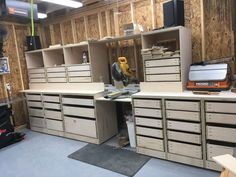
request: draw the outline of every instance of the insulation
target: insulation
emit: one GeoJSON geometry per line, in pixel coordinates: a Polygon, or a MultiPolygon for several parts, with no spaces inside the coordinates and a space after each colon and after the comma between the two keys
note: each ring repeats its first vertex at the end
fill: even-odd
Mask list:
{"type": "Polygon", "coordinates": [[[79,17],[81,18],[76,18],[75,21],[75,31],[76,41],[74,42],[79,42],[87,40],[86,39],[85,28],[84,17],[79,17]]]}
{"type": "Polygon", "coordinates": [[[61,28],[62,32],[63,42],[64,46],[66,44],[70,44],[74,43],[72,28],[71,19],[70,21],[66,21],[62,23],[62,30],[61,28]]]}

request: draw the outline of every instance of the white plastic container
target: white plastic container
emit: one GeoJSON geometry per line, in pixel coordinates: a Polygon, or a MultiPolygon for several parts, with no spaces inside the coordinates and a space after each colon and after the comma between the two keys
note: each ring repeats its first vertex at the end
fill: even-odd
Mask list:
{"type": "Polygon", "coordinates": [[[136,147],[135,134],[134,126],[134,122],[126,121],[127,126],[128,130],[129,139],[130,143],[130,146],[134,148],[136,147]]]}

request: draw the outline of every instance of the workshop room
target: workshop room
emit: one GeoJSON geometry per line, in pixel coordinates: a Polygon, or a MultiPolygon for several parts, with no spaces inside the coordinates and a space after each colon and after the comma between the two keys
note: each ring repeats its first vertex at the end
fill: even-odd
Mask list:
{"type": "Polygon", "coordinates": [[[235,61],[236,49],[236,0],[0,0],[0,177],[7,177],[236,177],[236,65],[235,61]]]}

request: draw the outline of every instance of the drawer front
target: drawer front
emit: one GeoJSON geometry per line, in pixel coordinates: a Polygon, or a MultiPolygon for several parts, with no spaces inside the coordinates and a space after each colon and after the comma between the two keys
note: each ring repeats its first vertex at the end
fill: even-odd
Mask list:
{"type": "Polygon", "coordinates": [[[180,75],[181,74],[163,74],[161,75],[146,75],[146,80],[151,82],[152,81],[179,81],[181,80],[180,75]]]}
{"type": "Polygon", "coordinates": [[[45,78],[45,74],[43,73],[44,74],[38,73],[39,74],[35,73],[37,74],[29,74],[29,78],[31,79],[36,78],[45,78]]]}
{"type": "Polygon", "coordinates": [[[45,110],[45,117],[47,118],[59,120],[62,120],[62,116],[61,111],[57,111],[45,110]]]}
{"type": "Polygon", "coordinates": [[[198,112],[191,112],[181,111],[177,111],[167,110],[166,113],[166,117],[172,119],[183,120],[194,121],[198,121],[199,123],[200,119],[200,113],[198,112]]]}
{"type": "Polygon", "coordinates": [[[83,83],[87,83],[92,82],[92,78],[90,77],[71,77],[68,79],[70,80],[68,81],[73,83],[74,82],[83,83]]]}
{"type": "Polygon", "coordinates": [[[152,100],[138,99],[134,99],[134,107],[138,107],[151,108],[161,108],[161,101],[159,100],[152,100]]]}
{"type": "Polygon", "coordinates": [[[179,65],[180,63],[179,58],[175,58],[177,59],[169,59],[157,60],[153,60],[145,61],[145,66],[148,67],[164,66],[170,66],[179,65]]]}
{"type": "Polygon", "coordinates": [[[49,109],[55,109],[60,110],[61,109],[60,104],[56,103],[50,103],[44,102],[44,108],[49,109]]]}
{"type": "Polygon", "coordinates": [[[207,139],[222,141],[234,143],[236,143],[236,129],[232,128],[226,128],[210,126],[207,126],[207,139]]]}
{"type": "Polygon", "coordinates": [[[70,115],[74,116],[83,117],[95,118],[95,112],[93,108],[83,108],[77,107],[63,106],[64,114],[66,115],[70,115]]]}
{"type": "Polygon", "coordinates": [[[176,121],[167,121],[167,128],[173,130],[177,130],[191,132],[200,133],[201,131],[200,124],[196,123],[179,122],[176,121]]]}
{"type": "Polygon", "coordinates": [[[94,120],[77,119],[77,118],[64,117],[65,126],[65,130],[66,132],[80,135],[87,136],[95,138],[97,137],[96,128],[96,124],[94,120]]]}
{"type": "Polygon", "coordinates": [[[134,108],[134,111],[135,115],[140,116],[156,117],[162,118],[160,117],[162,117],[162,113],[161,110],[153,109],[136,108],[134,108]]]}
{"type": "Polygon", "coordinates": [[[213,123],[227,124],[236,125],[236,115],[232,114],[224,114],[210,113],[206,113],[206,122],[213,123]]]}
{"type": "Polygon", "coordinates": [[[62,99],[62,103],[64,104],[77,105],[90,106],[94,106],[94,100],[92,99],[75,98],[71,98],[63,97],[62,99]]]}
{"type": "Polygon", "coordinates": [[[91,72],[89,71],[81,71],[77,72],[68,72],[68,76],[71,77],[78,77],[91,76],[91,72]]]}
{"type": "Polygon", "coordinates": [[[45,122],[43,118],[37,118],[31,117],[29,118],[30,120],[30,126],[41,127],[41,128],[45,127],[45,122]]]}
{"type": "Polygon", "coordinates": [[[44,78],[31,78],[29,79],[30,83],[45,83],[46,81],[46,79],[44,78]]]}
{"type": "Polygon", "coordinates": [[[164,149],[163,140],[152,138],[145,137],[139,136],[137,136],[137,146],[140,147],[151,149],[160,151],[164,151],[164,149]]]}
{"type": "Polygon", "coordinates": [[[47,68],[47,72],[65,72],[65,67],[54,67],[52,68],[47,68]]]}
{"type": "Polygon", "coordinates": [[[167,135],[169,140],[175,140],[185,142],[197,144],[201,144],[201,136],[199,135],[187,133],[178,132],[174,131],[167,131],[167,135]]]}
{"type": "Polygon", "coordinates": [[[42,108],[42,103],[41,102],[29,101],[27,103],[29,108],[30,107],[35,107],[42,108]]]}
{"type": "Polygon", "coordinates": [[[212,160],[213,161],[212,157],[221,155],[228,154],[233,155],[234,149],[233,147],[220,146],[220,145],[207,144],[207,158],[208,160],[212,160]]]}
{"type": "Polygon", "coordinates": [[[45,72],[44,68],[41,68],[37,69],[29,69],[28,72],[30,74],[42,73],[46,73],[45,72]]]}
{"type": "Polygon", "coordinates": [[[65,78],[48,78],[48,82],[55,83],[62,83],[67,82],[67,79],[65,78]]]}
{"type": "Polygon", "coordinates": [[[145,126],[151,127],[162,128],[162,120],[155,119],[151,119],[139,117],[137,117],[135,118],[136,122],[135,121],[136,125],[145,126]]]}
{"type": "Polygon", "coordinates": [[[46,119],[46,126],[47,128],[52,130],[63,131],[63,122],[61,121],[52,120],[46,119]]]}
{"type": "Polygon", "coordinates": [[[226,103],[210,102],[206,102],[206,111],[208,112],[212,112],[227,113],[236,113],[236,103],[226,103]]]}
{"type": "Polygon", "coordinates": [[[136,127],[136,134],[139,135],[149,136],[159,138],[163,138],[163,134],[162,130],[148,128],[140,127],[136,127]]]}
{"type": "Polygon", "coordinates": [[[57,73],[47,73],[47,77],[51,78],[55,78],[60,77],[58,78],[63,77],[65,78],[66,77],[66,73],[64,72],[59,72],[57,73]]]}
{"type": "Polygon", "coordinates": [[[146,74],[163,74],[167,73],[169,74],[176,73],[180,73],[180,68],[179,66],[176,66],[172,67],[158,67],[150,68],[146,68],[146,74]]]}
{"type": "Polygon", "coordinates": [[[191,111],[200,111],[200,103],[198,102],[182,101],[172,101],[168,100],[170,101],[166,101],[166,109],[182,110],[191,111]]]}
{"type": "Polygon", "coordinates": [[[29,115],[32,116],[44,117],[43,110],[41,109],[37,109],[29,108],[28,111],[29,111],[29,115]]]}
{"type": "Polygon", "coordinates": [[[90,70],[90,65],[79,65],[75,66],[71,66],[67,67],[67,70],[70,71],[83,71],[90,70]]]}
{"type": "Polygon", "coordinates": [[[59,103],[60,102],[59,97],[60,96],[51,96],[43,95],[43,101],[46,102],[52,102],[59,103]]]}
{"type": "Polygon", "coordinates": [[[26,96],[27,100],[37,101],[41,101],[41,95],[31,95],[27,94],[26,96]]]}
{"type": "Polygon", "coordinates": [[[174,141],[168,141],[168,150],[170,153],[183,155],[187,156],[201,159],[202,157],[202,150],[201,146],[193,145],[182,143],[172,142],[174,141]]]}

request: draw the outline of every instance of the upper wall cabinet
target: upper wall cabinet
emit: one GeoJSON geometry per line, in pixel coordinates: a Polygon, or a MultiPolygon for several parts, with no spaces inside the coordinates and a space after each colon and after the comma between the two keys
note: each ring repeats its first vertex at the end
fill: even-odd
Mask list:
{"type": "Polygon", "coordinates": [[[188,74],[189,68],[192,62],[191,34],[190,30],[184,27],[172,27],[174,28],[169,28],[150,32],[142,34],[142,52],[144,71],[144,81],[146,82],[141,84],[141,91],[168,91],[181,92],[186,89],[186,85],[188,78],[188,74]]]}

